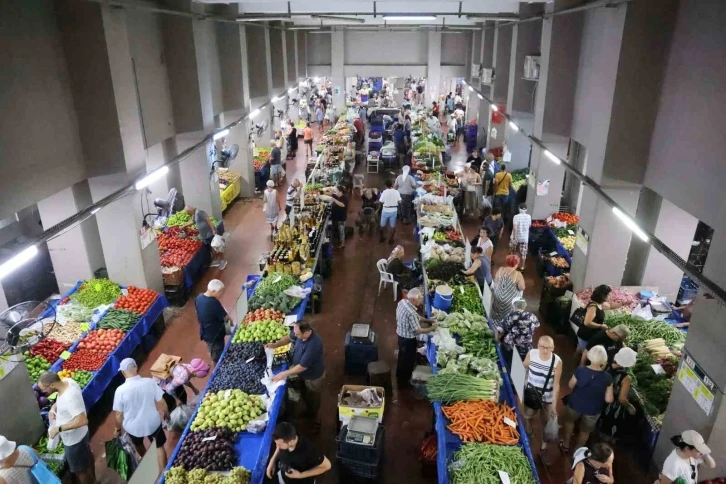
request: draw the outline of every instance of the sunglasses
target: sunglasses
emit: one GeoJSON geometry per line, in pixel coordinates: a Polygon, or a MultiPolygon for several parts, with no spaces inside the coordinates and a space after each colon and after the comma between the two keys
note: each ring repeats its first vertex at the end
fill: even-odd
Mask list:
{"type": "Polygon", "coordinates": [[[691,477],[692,480],[697,480],[697,468],[695,464],[690,464],[691,470],[692,470],[691,477]]]}

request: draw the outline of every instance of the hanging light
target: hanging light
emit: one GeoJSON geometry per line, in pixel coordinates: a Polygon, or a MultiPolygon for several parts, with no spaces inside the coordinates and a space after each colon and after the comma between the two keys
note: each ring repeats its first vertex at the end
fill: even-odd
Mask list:
{"type": "Polygon", "coordinates": [[[473,92],[474,90],[472,86],[470,85],[469,86],[468,85],[469,91],[473,92]]]}
{"type": "Polygon", "coordinates": [[[260,109],[256,109],[250,113],[250,117],[253,117],[260,113],[260,109]]]}
{"type": "Polygon", "coordinates": [[[225,129],[223,130],[218,132],[213,135],[213,140],[215,140],[215,141],[224,137],[228,135],[230,131],[228,130],[230,129],[225,129]]]}
{"type": "Polygon", "coordinates": [[[0,266],[0,280],[19,268],[37,255],[38,251],[37,246],[32,245],[21,252],[0,266]]]}
{"type": "Polygon", "coordinates": [[[616,216],[621,219],[626,226],[637,235],[645,242],[649,242],[649,237],[645,233],[635,222],[631,217],[625,214],[615,206],[612,209],[616,216]]]}
{"type": "Polygon", "coordinates": [[[478,98],[481,100],[483,100],[484,99],[482,95],[481,94],[477,94],[478,98]]]}
{"type": "Polygon", "coordinates": [[[555,164],[560,165],[561,163],[561,161],[558,157],[548,150],[545,149],[544,152],[545,156],[555,163],[555,164]]]}
{"type": "Polygon", "coordinates": [[[492,103],[490,106],[492,111],[497,112],[499,111],[499,109],[496,105],[492,103]]]}
{"type": "Polygon", "coordinates": [[[162,167],[150,173],[145,176],[140,180],[135,183],[136,190],[140,190],[146,187],[155,181],[161,178],[167,174],[169,170],[168,166],[162,166],[162,167]]]}

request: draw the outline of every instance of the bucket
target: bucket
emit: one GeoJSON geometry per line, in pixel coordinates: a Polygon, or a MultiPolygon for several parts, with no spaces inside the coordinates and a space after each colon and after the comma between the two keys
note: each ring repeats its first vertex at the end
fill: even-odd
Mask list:
{"type": "Polygon", "coordinates": [[[448,285],[444,284],[436,287],[433,305],[436,309],[446,312],[448,311],[452,303],[453,297],[453,290],[448,285]]]}

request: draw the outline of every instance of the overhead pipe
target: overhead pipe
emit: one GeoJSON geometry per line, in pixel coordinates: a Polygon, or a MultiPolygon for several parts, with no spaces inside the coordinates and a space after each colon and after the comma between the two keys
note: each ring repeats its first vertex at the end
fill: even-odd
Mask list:
{"type": "MultiPolygon", "coordinates": [[[[540,14],[524,19],[520,19],[506,22],[502,22],[492,26],[483,27],[483,30],[487,30],[502,27],[517,25],[524,23],[549,19],[554,17],[576,13],[599,8],[614,8],[620,5],[632,2],[632,0],[600,0],[591,3],[554,12],[540,14]]],[[[477,18],[474,16],[467,16],[467,18],[477,18]]]]}

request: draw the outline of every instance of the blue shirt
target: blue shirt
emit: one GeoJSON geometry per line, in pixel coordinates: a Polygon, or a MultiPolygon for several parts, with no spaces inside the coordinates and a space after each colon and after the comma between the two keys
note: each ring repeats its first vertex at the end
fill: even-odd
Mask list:
{"type": "Polygon", "coordinates": [[[587,367],[578,367],[574,373],[577,383],[571,394],[569,395],[568,406],[572,409],[583,415],[591,416],[600,414],[605,404],[605,394],[607,389],[612,383],[612,378],[610,374],[604,371],[599,371],[593,370],[587,367]]]}
{"type": "Polygon", "coordinates": [[[393,135],[394,141],[395,146],[401,146],[405,145],[405,131],[401,130],[396,130],[393,135]]]}
{"type": "Polygon", "coordinates": [[[321,121],[323,120],[323,113],[322,109],[318,107],[316,111],[316,115],[318,120],[321,121]]]}
{"type": "Polygon", "coordinates": [[[492,284],[491,267],[491,263],[488,257],[483,254],[479,258],[481,263],[478,269],[474,273],[475,278],[476,278],[479,285],[483,288],[484,284],[490,285],[492,284]]]}
{"type": "Polygon", "coordinates": [[[217,298],[209,297],[203,293],[198,295],[195,301],[195,306],[200,326],[200,338],[206,342],[210,343],[224,339],[225,333],[224,321],[227,315],[226,311],[217,298]]]}
{"type": "Polygon", "coordinates": [[[312,331],[311,335],[306,341],[298,340],[295,336],[292,328],[290,332],[290,337],[294,343],[292,362],[292,366],[299,365],[307,369],[298,375],[299,377],[306,380],[315,380],[323,376],[325,369],[323,355],[324,350],[323,343],[316,331],[312,331]]]}

